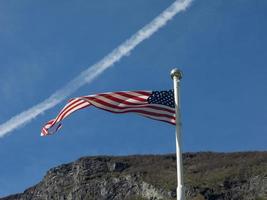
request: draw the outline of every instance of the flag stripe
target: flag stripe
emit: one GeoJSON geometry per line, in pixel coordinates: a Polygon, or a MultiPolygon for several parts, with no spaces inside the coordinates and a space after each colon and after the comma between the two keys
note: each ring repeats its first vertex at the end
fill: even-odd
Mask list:
{"type": "MultiPolygon", "coordinates": [[[[142,102],[146,100],[146,98],[139,97],[143,95],[139,95],[139,96],[128,93],[121,92],[117,92],[117,94],[123,96],[124,97],[128,97],[126,98],[137,100],[142,102]]],[[[147,98],[149,96],[148,94],[147,98]]]]}
{"type": "Polygon", "coordinates": [[[175,124],[175,116],[160,116],[159,114],[155,114],[155,115],[152,113],[147,112],[140,110],[141,111],[137,110],[120,111],[117,111],[109,109],[109,107],[106,107],[102,105],[95,102],[94,101],[94,106],[96,107],[104,110],[107,111],[114,113],[137,113],[146,117],[150,117],[149,118],[158,120],[168,122],[172,124],[173,124],[173,121],[175,124]]]}
{"type": "MultiPolygon", "coordinates": [[[[133,99],[133,98],[130,99],[117,94],[116,95],[106,94],[99,94],[101,95],[93,96],[93,97],[97,98],[101,97],[105,97],[114,101],[114,102],[123,103],[129,105],[144,104],[146,101],[146,99],[142,100],[143,101],[133,99]]],[[[91,96],[87,97],[90,98],[90,97],[91,96]]]]}
{"type": "Polygon", "coordinates": [[[100,109],[108,111],[114,113],[134,113],[153,119],[165,122],[172,124],[175,124],[175,114],[173,93],[172,89],[168,91],[130,91],[114,92],[91,95],[74,98],[69,100],[67,104],[63,108],[56,117],[45,124],[41,131],[41,136],[52,134],[59,130],[62,126],[60,122],[72,113],[78,110],[88,107],[92,105],[100,109]]]}
{"type": "Polygon", "coordinates": [[[64,107],[53,121],[51,125],[51,123],[48,123],[52,126],[56,123],[60,121],[62,119],[60,119],[62,115],[62,113],[63,115],[65,111],[71,107],[72,107],[79,103],[80,101],[80,99],[76,98],[74,99],[73,99],[66,105],[64,107]]]}
{"type": "Polygon", "coordinates": [[[155,112],[158,110],[154,109],[153,111],[147,111],[147,109],[145,108],[140,109],[136,108],[127,108],[121,107],[114,105],[110,104],[99,99],[90,99],[90,103],[95,106],[99,108],[118,113],[134,112],[141,113],[153,116],[156,116],[161,117],[159,116],[165,117],[172,118],[170,119],[175,119],[175,117],[171,115],[159,113],[160,112],[155,112]]]}
{"type": "Polygon", "coordinates": [[[83,100],[80,101],[80,102],[70,107],[64,111],[56,122],[58,122],[62,120],[72,113],[76,111],[86,107],[90,105],[89,103],[83,100]]]}
{"type": "Polygon", "coordinates": [[[111,104],[118,107],[115,108],[119,109],[132,108],[148,108],[161,111],[162,113],[171,114],[175,114],[175,110],[173,109],[168,109],[168,107],[163,105],[155,106],[147,103],[142,103],[141,105],[137,104],[129,104],[119,100],[117,102],[114,98],[107,96],[97,96],[93,97],[89,97],[85,99],[91,100],[95,100],[91,98],[94,98],[99,99],[101,101],[111,104]],[[121,103],[122,102],[124,103],[121,103]]]}
{"type": "Polygon", "coordinates": [[[64,106],[64,107],[60,112],[54,121],[54,123],[58,122],[60,117],[63,113],[63,112],[67,111],[65,110],[67,109],[74,106],[78,103],[80,102],[80,98],[74,98],[76,99],[71,99],[68,104],[64,106]]]}
{"type": "Polygon", "coordinates": [[[139,114],[146,117],[152,119],[165,122],[169,123],[173,125],[177,124],[176,123],[175,118],[174,116],[174,119],[171,119],[162,117],[158,117],[144,114],[139,114]]]}

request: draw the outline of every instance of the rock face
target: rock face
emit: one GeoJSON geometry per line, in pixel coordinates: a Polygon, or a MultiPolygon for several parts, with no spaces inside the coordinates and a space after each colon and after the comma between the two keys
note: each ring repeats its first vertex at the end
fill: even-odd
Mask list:
{"type": "MultiPolygon", "coordinates": [[[[100,200],[176,200],[176,162],[175,155],[167,155],[149,156],[136,156],[114,157],[103,156],[99,157],[84,157],[72,163],[66,164],[50,169],[41,182],[19,194],[11,195],[0,200],[100,200]]],[[[183,155],[185,179],[186,193],[187,199],[198,200],[202,200],[206,199],[211,200],[267,200],[267,152],[251,152],[247,153],[188,153],[183,155]]]]}

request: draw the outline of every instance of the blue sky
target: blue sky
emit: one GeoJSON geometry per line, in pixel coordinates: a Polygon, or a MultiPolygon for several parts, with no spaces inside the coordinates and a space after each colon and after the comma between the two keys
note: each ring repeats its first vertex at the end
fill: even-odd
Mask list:
{"type": "MultiPolygon", "coordinates": [[[[266,64],[267,52],[266,48],[267,40],[266,12],[267,2],[263,0],[238,0],[234,1],[212,0],[203,1],[195,0],[190,8],[178,15],[150,38],[141,43],[132,53],[106,71],[93,82],[84,86],[73,94],[72,97],[109,91],[130,90],[160,90],[172,88],[172,82],[168,73],[175,66],[181,68],[184,73],[181,90],[183,133],[183,151],[257,151],[267,150],[267,94],[267,68],[266,64]]],[[[171,4],[172,0],[136,1],[117,0],[113,1],[102,0],[92,1],[37,1],[31,0],[19,1],[1,0],[0,5],[0,123],[4,123],[12,117],[39,103],[64,86],[81,72],[102,58],[141,28],[152,20],[171,4]]],[[[94,155],[162,154],[176,151],[174,129],[171,125],[155,121],[131,114],[127,115],[116,115],[92,108],[80,111],[64,121],[64,125],[59,134],[44,138],[39,136],[41,127],[46,121],[54,117],[64,105],[65,101],[36,118],[29,123],[0,139],[0,196],[22,191],[41,180],[47,170],[57,165],[75,160],[82,156],[94,155]]]]}

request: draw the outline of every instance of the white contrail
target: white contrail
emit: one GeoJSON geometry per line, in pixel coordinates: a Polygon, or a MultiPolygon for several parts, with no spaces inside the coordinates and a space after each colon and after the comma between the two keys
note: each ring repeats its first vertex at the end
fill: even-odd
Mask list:
{"type": "Polygon", "coordinates": [[[158,30],[162,27],[178,13],[185,10],[191,4],[192,0],[177,0],[170,6],[158,16],[148,24],[141,29],[127,40],[98,62],[91,66],[86,70],[82,72],[79,76],[70,81],[66,86],[52,94],[49,98],[27,110],[13,117],[4,123],[0,125],[0,137],[2,137],[8,133],[21,126],[29,122],[40,114],[49,109],[55,106],[63,100],[82,86],[86,84],[91,82],[108,68],[118,61],[123,57],[128,54],[139,44],[143,41],[151,36],[158,30]]]}

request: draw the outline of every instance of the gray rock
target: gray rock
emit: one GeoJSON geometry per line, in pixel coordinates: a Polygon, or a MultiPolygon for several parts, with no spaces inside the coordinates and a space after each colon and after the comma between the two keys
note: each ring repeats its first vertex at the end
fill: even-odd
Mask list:
{"type": "MultiPolygon", "coordinates": [[[[89,200],[174,200],[176,197],[176,164],[175,155],[167,155],[155,156],[152,155],[148,156],[136,156],[114,157],[103,156],[99,157],[84,157],[72,163],[62,165],[49,170],[41,182],[19,194],[12,195],[4,198],[0,198],[2,200],[89,200]]],[[[267,152],[229,153],[188,153],[183,155],[184,164],[186,193],[187,199],[198,200],[262,200],[267,199],[267,152]]]]}

